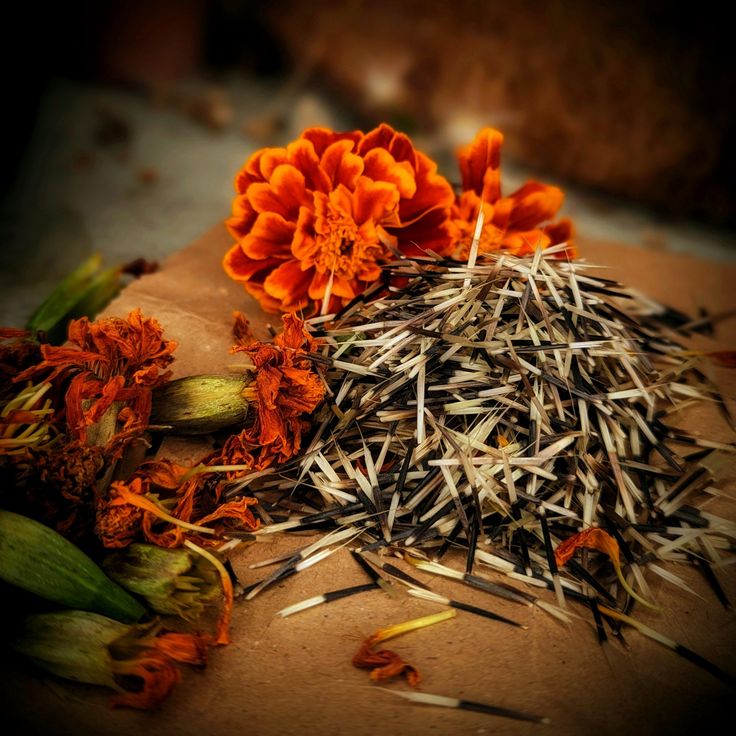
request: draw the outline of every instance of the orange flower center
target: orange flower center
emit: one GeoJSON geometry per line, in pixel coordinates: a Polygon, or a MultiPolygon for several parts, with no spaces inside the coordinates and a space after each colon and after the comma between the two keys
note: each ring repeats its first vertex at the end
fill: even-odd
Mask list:
{"type": "MultiPolygon", "coordinates": [[[[467,259],[469,254],[475,232],[477,214],[477,210],[467,219],[459,219],[454,222],[458,230],[458,238],[457,236],[458,250],[455,256],[461,260],[467,259]]],[[[499,248],[504,236],[504,231],[496,226],[492,223],[486,221],[482,228],[479,241],[478,253],[487,253],[497,251],[499,248]]]]}
{"type": "Polygon", "coordinates": [[[354,219],[332,203],[328,203],[326,215],[318,216],[315,226],[316,240],[319,250],[315,260],[315,267],[319,273],[333,273],[337,277],[349,280],[375,267],[376,260],[386,251],[375,234],[375,227],[367,224],[359,228],[354,219]],[[373,231],[367,234],[361,230],[373,231]]]}

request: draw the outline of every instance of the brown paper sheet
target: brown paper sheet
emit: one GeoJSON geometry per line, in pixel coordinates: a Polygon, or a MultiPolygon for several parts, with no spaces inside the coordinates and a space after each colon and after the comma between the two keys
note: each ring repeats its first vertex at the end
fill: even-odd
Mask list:
{"type": "MultiPolygon", "coordinates": [[[[462,612],[448,622],[393,640],[389,645],[423,673],[422,690],[547,715],[552,726],[520,723],[486,715],[410,704],[370,685],[367,671],[355,669],[350,662],[362,639],[380,627],[439,610],[436,605],[402,596],[393,600],[381,591],[367,592],[283,619],[273,617],[279,609],[313,595],[367,581],[345,550],[314,567],[261,594],[255,601],[236,603],[229,646],[213,651],[205,672],[186,671],[181,683],[159,712],[109,711],[103,690],[58,682],[14,661],[2,664],[4,714],[28,733],[121,735],[139,733],[222,736],[241,733],[268,736],[311,733],[367,735],[462,734],[556,734],[610,736],[689,733],[710,728],[733,701],[734,692],[709,674],[630,629],[626,632],[628,651],[615,641],[602,648],[597,644],[589,612],[572,603],[581,618],[566,627],[539,610],[505,602],[438,578],[431,579],[434,590],[493,610],[527,625],[529,630],[516,629],[462,612]]],[[[256,334],[266,337],[268,322],[278,326],[278,318],[267,316],[221,271],[220,258],[231,241],[220,225],[189,247],[167,259],[160,271],[131,285],[106,311],[120,316],[137,306],[163,323],[167,337],[178,340],[175,375],[222,371],[237,359],[229,354],[233,308],[250,314],[256,334]]],[[[583,243],[580,250],[589,261],[606,265],[616,277],[673,306],[692,312],[701,306],[715,312],[735,307],[736,267],[617,244],[583,243]]],[[[637,607],[636,616],[736,676],[736,619],[720,605],[702,578],[688,567],[673,567],[703,598],[693,596],[651,575],[647,577],[666,613],[658,615],[637,607]]],[[[248,569],[251,563],[309,543],[291,535],[241,548],[234,556],[234,566],[245,585],[262,577],[263,571],[248,569]]],[[[687,425],[721,439],[733,439],[726,425],[710,407],[688,415],[687,425]]],[[[200,456],[202,448],[194,441],[173,441],[164,448],[184,458],[200,456]]],[[[717,336],[722,347],[736,348],[736,319],[721,324],[717,336]]],[[[723,567],[718,577],[732,600],[736,600],[736,576],[732,567],[723,567]]],[[[734,396],[734,379],[727,370],[712,369],[728,397],[734,396]]],[[[726,501],[718,509],[736,519],[736,504],[726,501]]],[[[405,689],[405,683],[389,682],[389,689],[405,689]]],[[[735,479],[726,487],[736,496],[735,479]]]]}

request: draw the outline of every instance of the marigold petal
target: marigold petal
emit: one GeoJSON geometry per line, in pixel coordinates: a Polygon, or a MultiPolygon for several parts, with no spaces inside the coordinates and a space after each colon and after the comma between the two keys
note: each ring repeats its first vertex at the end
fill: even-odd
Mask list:
{"type": "Polygon", "coordinates": [[[484,200],[493,203],[500,197],[500,154],[504,136],[500,132],[490,128],[483,128],[476,136],[472,143],[459,149],[457,155],[464,190],[471,190],[482,196],[484,200]]]}
{"type": "Polygon", "coordinates": [[[410,199],[401,199],[399,210],[400,219],[403,225],[411,224],[431,210],[436,209],[446,210],[445,216],[449,216],[449,209],[453,204],[455,197],[451,186],[445,178],[437,173],[437,165],[424,154],[416,152],[417,165],[415,177],[417,188],[415,196],[410,199]]]}
{"type": "Polygon", "coordinates": [[[246,291],[249,294],[256,300],[264,311],[272,313],[277,313],[281,312],[281,301],[272,297],[266,293],[262,283],[256,282],[248,281],[243,284],[246,291]]]}
{"type": "Polygon", "coordinates": [[[517,256],[531,255],[538,249],[544,249],[550,245],[550,238],[542,229],[533,229],[521,232],[517,231],[507,233],[503,238],[501,242],[503,249],[517,256]]]}
{"type": "Polygon", "coordinates": [[[290,303],[298,301],[306,293],[313,274],[313,269],[302,270],[302,266],[298,260],[290,260],[282,263],[267,276],[263,284],[266,293],[275,299],[279,299],[283,303],[290,303]]]}
{"type": "Polygon", "coordinates": [[[389,124],[383,123],[367,133],[359,143],[357,153],[364,155],[375,148],[389,149],[396,134],[396,132],[389,124]]]}
{"type": "Polygon", "coordinates": [[[381,181],[390,182],[396,186],[402,198],[413,198],[417,191],[417,184],[412,166],[407,162],[397,162],[388,150],[377,148],[368,152],[364,158],[365,165],[364,174],[372,179],[381,181]]]}
{"type": "Polygon", "coordinates": [[[364,163],[361,157],[351,152],[354,146],[354,141],[344,139],[335,142],[327,147],[321,159],[321,167],[334,186],[341,184],[352,190],[355,186],[359,176],[363,175],[364,163]]]}
{"type": "Polygon", "coordinates": [[[306,265],[313,265],[315,256],[319,253],[319,247],[315,239],[314,224],[315,219],[314,212],[306,207],[301,207],[294,235],[291,246],[291,251],[294,257],[301,261],[306,265]]]}
{"type": "Polygon", "coordinates": [[[328,192],[331,187],[330,176],[320,167],[320,158],[316,155],[314,144],[306,139],[300,139],[291,143],[287,148],[290,163],[294,166],[304,175],[307,189],[328,192]]]}
{"type": "Polygon", "coordinates": [[[397,208],[400,196],[400,191],[394,184],[387,181],[373,181],[364,176],[358,180],[352,201],[353,217],[356,223],[360,225],[369,221],[379,222],[387,226],[398,225],[397,208]]]}
{"type": "Polygon", "coordinates": [[[326,223],[330,213],[328,208],[333,207],[339,212],[342,217],[352,219],[353,217],[353,194],[348,188],[340,184],[325,197],[317,193],[314,198],[315,212],[317,219],[315,228],[318,232],[320,228],[319,220],[323,220],[327,228],[325,233],[329,232],[330,226],[326,223]]]}
{"type": "Polygon", "coordinates": [[[363,133],[360,131],[334,132],[328,128],[318,127],[314,127],[305,130],[300,137],[309,141],[313,144],[316,154],[321,157],[329,146],[337,141],[348,140],[355,146],[363,137],[363,133]]]}
{"type": "Polygon", "coordinates": [[[444,209],[435,209],[429,211],[408,226],[389,230],[389,232],[397,237],[399,250],[408,257],[424,256],[430,250],[441,255],[450,255],[454,249],[454,243],[451,234],[450,222],[444,209]]]}
{"type": "Polygon", "coordinates": [[[557,187],[531,181],[525,184],[508,198],[513,202],[513,207],[508,224],[509,229],[520,230],[530,230],[553,218],[561,207],[564,199],[564,193],[557,187]]]}
{"type": "Polygon", "coordinates": [[[250,203],[257,212],[275,212],[290,220],[296,220],[300,206],[309,204],[311,199],[306,190],[304,175],[296,168],[288,164],[282,164],[274,170],[269,183],[255,183],[248,188],[247,195],[250,203]]]}
{"type": "Polygon", "coordinates": [[[135,691],[127,690],[112,696],[109,702],[114,707],[121,706],[149,710],[161,704],[168,696],[181,679],[180,672],[170,659],[161,652],[151,649],[137,655],[134,659],[121,662],[115,661],[113,667],[116,674],[131,677],[139,678],[142,684],[139,690],[135,691]]]}
{"type": "Polygon", "coordinates": [[[273,268],[281,262],[279,258],[251,259],[245,254],[239,242],[233,246],[228,250],[223,259],[223,266],[226,273],[233,279],[239,281],[245,281],[250,280],[258,272],[273,268]]]}
{"type": "Polygon", "coordinates": [[[289,157],[286,149],[282,147],[274,147],[270,148],[265,148],[260,151],[260,156],[258,162],[258,169],[262,180],[269,181],[277,167],[281,165],[289,162],[289,157]]]}
{"type": "Polygon", "coordinates": [[[232,205],[232,216],[225,221],[228,230],[235,239],[239,240],[247,234],[255,221],[257,214],[252,208],[246,195],[241,195],[234,198],[232,205]]]}
{"type": "Polygon", "coordinates": [[[409,137],[405,134],[400,132],[395,131],[389,147],[389,151],[397,162],[406,162],[414,170],[417,166],[416,151],[409,137]]]}
{"type": "Polygon", "coordinates": [[[248,158],[236,177],[236,191],[243,195],[251,183],[266,180],[261,171],[261,158],[272,149],[267,148],[263,148],[257,150],[248,158]]]}
{"type": "Polygon", "coordinates": [[[242,240],[241,245],[244,254],[250,258],[257,259],[288,257],[296,226],[294,222],[287,221],[280,214],[273,212],[262,212],[258,216],[249,234],[242,240]]]}
{"type": "Polygon", "coordinates": [[[166,632],[157,636],[152,643],[155,649],[174,661],[188,664],[201,666],[205,665],[207,660],[208,644],[204,637],[198,634],[178,632],[166,632]]]}
{"type": "MultiPolygon", "coordinates": [[[[308,288],[308,295],[311,300],[317,301],[322,300],[325,294],[330,277],[330,273],[320,273],[315,271],[308,288]]],[[[333,282],[331,288],[331,294],[336,297],[347,299],[352,299],[357,293],[352,280],[345,279],[337,275],[333,275],[333,282]]]]}

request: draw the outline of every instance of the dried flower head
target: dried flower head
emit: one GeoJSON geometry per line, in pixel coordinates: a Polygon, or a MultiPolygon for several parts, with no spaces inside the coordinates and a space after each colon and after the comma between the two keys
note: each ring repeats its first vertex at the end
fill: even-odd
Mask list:
{"type": "Polygon", "coordinates": [[[533,253],[535,249],[568,242],[566,253],[570,258],[576,254],[571,241],[573,234],[572,224],[568,219],[552,222],[563,202],[564,194],[560,188],[531,181],[526,183],[509,196],[501,196],[500,154],[503,138],[501,133],[490,128],[483,128],[473,142],[459,150],[458,158],[462,179],[462,190],[453,207],[451,221],[454,255],[461,260],[467,259],[479,213],[483,211],[484,219],[478,249],[480,254],[502,250],[521,256],[533,253]]]}
{"type": "Polygon", "coordinates": [[[87,428],[100,420],[115,402],[122,402],[125,406],[123,431],[131,431],[143,428],[147,423],[151,408],[151,390],[168,379],[170,374],[164,370],[171,362],[176,342],[164,340],[162,328],[155,319],[143,317],[140,309],[135,309],[126,319],[109,317],[90,322],[87,318],[71,321],[68,330],[68,344],[61,346],[41,345],[43,360],[16,377],[15,382],[40,377],[53,384],[62,383],[66,386],[65,403],[67,425],[70,433],[84,442],[87,438],[87,428]]]}
{"type": "Polygon", "coordinates": [[[255,448],[259,448],[256,468],[261,469],[276,459],[284,463],[300,450],[302,434],[311,426],[307,416],[312,413],[324,398],[325,390],[324,384],[308,357],[316,348],[316,343],[304,326],[304,322],[293,314],[283,316],[283,332],[270,343],[257,342],[245,347],[237,346],[232,350],[248,353],[255,367],[254,398],[257,410],[254,424],[244,431],[244,439],[255,448]]]}
{"type": "Polygon", "coordinates": [[[110,699],[110,705],[147,709],[155,708],[165,700],[180,680],[181,675],[176,663],[205,665],[208,640],[200,635],[187,633],[163,632],[155,624],[127,625],[96,613],[74,610],[65,611],[37,614],[26,618],[18,635],[12,642],[13,649],[30,658],[37,665],[62,678],[109,687],[117,692],[110,699]]]}
{"type": "Polygon", "coordinates": [[[224,258],[224,270],[257,298],[266,311],[295,311],[313,302],[326,302],[332,307],[347,302],[380,277],[382,264],[392,259],[394,248],[410,256],[429,248],[444,254],[449,253],[450,241],[447,219],[454,195],[448,182],[436,172],[436,163],[415,149],[407,136],[384,124],[365,134],[358,131],[338,133],[322,128],[310,128],[285,148],[265,148],[254,153],[235,178],[236,195],[228,228],[237,241],[224,258]]]}

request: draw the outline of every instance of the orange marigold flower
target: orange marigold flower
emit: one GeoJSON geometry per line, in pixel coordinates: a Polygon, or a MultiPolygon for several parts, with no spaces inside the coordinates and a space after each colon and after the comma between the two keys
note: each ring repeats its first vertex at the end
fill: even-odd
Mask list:
{"type": "Polygon", "coordinates": [[[463,260],[467,259],[479,214],[483,212],[484,222],[479,241],[479,253],[503,251],[518,255],[529,255],[537,249],[564,243],[569,245],[561,255],[574,258],[575,249],[572,243],[573,229],[571,221],[567,219],[552,222],[563,203],[564,193],[557,187],[530,181],[508,196],[501,196],[500,155],[503,138],[501,133],[490,128],[483,128],[473,142],[459,150],[458,157],[462,180],[462,190],[452,210],[451,226],[454,257],[463,260]]]}
{"type": "Polygon", "coordinates": [[[384,124],[366,134],[359,131],[338,133],[322,128],[310,128],[285,148],[265,148],[254,153],[236,177],[232,217],[226,223],[237,242],[224,257],[224,269],[234,279],[241,282],[267,311],[295,311],[313,302],[328,300],[331,309],[347,302],[381,276],[381,265],[392,259],[394,248],[411,256],[429,249],[449,255],[451,245],[448,218],[454,195],[448,182],[436,172],[436,164],[414,148],[409,138],[384,124]]]}
{"type": "Polygon", "coordinates": [[[71,321],[68,330],[68,343],[62,346],[41,345],[43,360],[16,377],[14,381],[21,381],[40,376],[54,385],[69,380],[65,396],[66,420],[69,431],[83,442],[87,437],[87,427],[99,421],[115,401],[126,403],[124,431],[140,430],[146,425],[151,412],[151,390],[168,379],[170,372],[163,371],[173,360],[172,354],[177,344],[163,339],[162,329],[155,319],[143,317],[140,309],[136,309],[125,319],[110,317],[91,322],[87,318],[71,321]]]}

